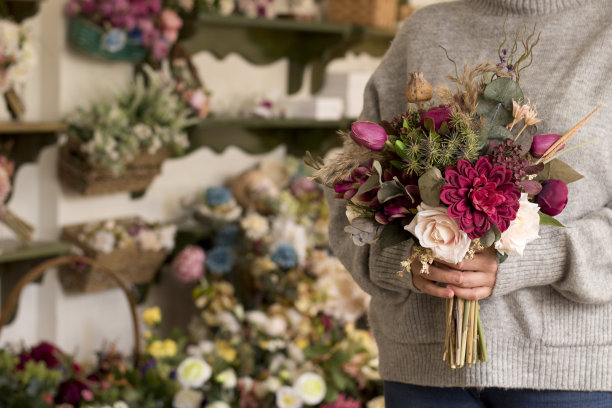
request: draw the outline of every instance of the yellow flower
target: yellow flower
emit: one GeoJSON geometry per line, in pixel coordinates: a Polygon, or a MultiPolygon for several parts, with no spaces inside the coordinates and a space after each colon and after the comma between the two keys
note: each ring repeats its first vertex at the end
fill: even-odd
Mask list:
{"type": "Polygon", "coordinates": [[[145,324],[151,327],[158,325],[161,321],[162,317],[161,315],[161,311],[159,307],[155,306],[147,309],[144,311],[142,316],[145,324]]]}
{"type": "Polygon", "coordinates": [[[227,362],[231,363],[235,360],[237,356],[237,352],[234,348],[230,346],[228,342],[222,340],[218,340],[214,343],[217,350],[217,354],[227,362]]]}
{"type": "Polygon", "coordinates": [[[144,334],[144,338],[148,340],[152,338],[153,336],[153,335],[150,331],[146,331],[144,334]]]}
{"type": "Polygon", "coordinates": [[[147,352],[155,358],[158,359],[172,357],[177,354],[177,345],[175,341],[168,339],[166,340],[157,340],[151,343],[147,348],[147,352]]]}

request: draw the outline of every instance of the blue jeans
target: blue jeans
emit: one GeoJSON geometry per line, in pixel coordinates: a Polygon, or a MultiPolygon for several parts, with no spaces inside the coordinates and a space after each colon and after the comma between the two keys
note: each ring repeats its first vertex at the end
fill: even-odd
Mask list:
{"type": "Polygon", "coordinates": [[[402,383],[385,381],[384,388],[386,408],[612,408],[612,392],[585,392],[563,391],[541,391],[521,389],[478,388],[445,388],[416,386],[402,383]]]}

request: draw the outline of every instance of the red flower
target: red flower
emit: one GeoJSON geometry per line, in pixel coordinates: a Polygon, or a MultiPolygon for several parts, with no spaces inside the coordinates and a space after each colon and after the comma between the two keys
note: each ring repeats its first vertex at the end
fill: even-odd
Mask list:
{"type": "Polygon", "coordinates": [[[507,229],[511,221],[515,219],[518,210],[521,191],[514,183],[512,171],[502,166],[493,166],[492,157],[488,155],[481,157],[474,166],[468,160],[460,160],[456,167],[448,167],[445,171],[445,177],[448,184],[441,188],[441,201],[449,205],[448,216],[458,219],[458,225],[472,239],[480,238],[494,225],[502,232],[507,229]]]}

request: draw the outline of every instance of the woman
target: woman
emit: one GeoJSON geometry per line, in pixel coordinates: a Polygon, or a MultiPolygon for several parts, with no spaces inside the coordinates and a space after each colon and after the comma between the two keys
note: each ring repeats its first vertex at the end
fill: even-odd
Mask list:
{"type": "MultiPolygon", "coordinates": [[[[436,86],[455,70],[439,46],[443,46],[461,67],[464,60],[470,64],[493,60],[504,37],[503,24],[509,33],[536,24],[542,38],[534,51],[534,62],[520,77],[525,97],[537,103],[540,118],[539,133],[564,133],[601,102],[604,106],[570,143],[577,144],[598,136],[597,142],[565,155],[563,160],[586,177],[569,186],[569,203],[559,219],[567,228],[541,227],[539,239],[529,244],[523,256],[512,256],[499,266],[494,251],[485,251],[457,265],[434,264],[429,275],[421,275],[414,264],[412,276],[398,276],[400,262],[410,256],[412,241],[382,249],[378,243],[357,248],[343,229],[348,223],[343,200],[330,200],[332,211],[330,234],[333,249],[362,288],[372,295],[370,323],[380,350],[380,371],[385,383],[386,407],[557,407],[612,407],[612,228],[612,85],[612,2],[605,0],[469,0],[440,4],[420,10],[405,22],[368,85],[361,120],[389,120],[408,109],[404,94],[409,72],[424,72],[427,79],[436,86]],[[489,362],[451,371],[441,357],[444,337],[444,299],[455,295],[467,299],[480,299],[489,362]]],[[[523,144],[532,142],[525,136],[523,144]]]]}

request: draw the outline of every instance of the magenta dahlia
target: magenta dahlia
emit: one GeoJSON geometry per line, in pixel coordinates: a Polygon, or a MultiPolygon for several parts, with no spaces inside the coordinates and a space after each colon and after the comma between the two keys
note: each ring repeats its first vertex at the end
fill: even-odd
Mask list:
{"type": "Polygon", "coordinates": [[[511,221],[515,219],[518,210],[521,191],[514,183],[512,171],[500,165],[494,167],[491,155],[482,156],[473,166],[468,160],[460,160],[456,167],[449,167],[444,171],[447,184],[441,188],[441,201],[449,206],[448,215],[453,218],[457,218],[459,227],[472,239],[481,238],[494,225],[502,232],[507,229],[511,221]]]}

